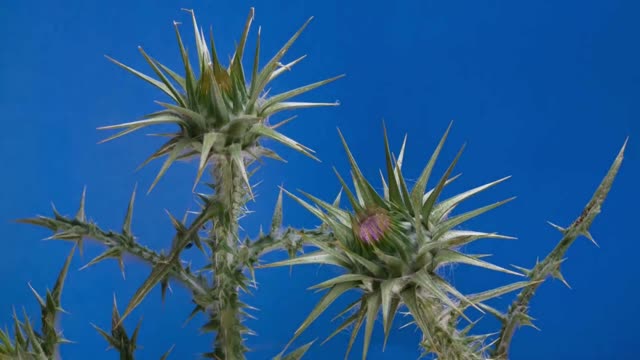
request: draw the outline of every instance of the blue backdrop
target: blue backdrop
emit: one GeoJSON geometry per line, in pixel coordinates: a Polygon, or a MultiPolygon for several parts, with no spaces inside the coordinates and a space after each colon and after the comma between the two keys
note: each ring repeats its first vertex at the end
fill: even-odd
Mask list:
{"type": "MultiPolygon", "coordinates": [[[[335,1],[36,1],[4,1],[0,6],[0,33],[4,42],[0,57],[0,86],[2,175],[0,179],[0,281],[0,323],[10,323],[12,306],[25,306],[33,320],[38,321],[38,309],[27,283],[42,292],[51,285],[70,247],[69,243],[40,241],[50,234],[41,229],[12,223],[13,219],[49,213],[51,200],[62,213],[74,215],[83,186],[87,186],[87,215],[105,228],[119,229],[134,183],[146,191],[160,167],[159,161],[136,173],[134,169],[161,141],[139,133],[102,146],[95,143],[108,135],[96,127],[133,120],[158,108],[152,100],[163,100],[156,90],[105,60],[104,53],[138,69],[148,69],[136,48],[140,44],[153,56],[173,68],[180,68],[172,21],[184,21],[183,31],[192,49],[188,15],[179,8],[195,8],[201,26],[213,25],[220,54],[231,55],[250,6],[256,6],[256,24],[262,26],[263,64],[310,15],[316,19],[290,52],[289,59],[308,53],[308,59],[276,82],[274,92],[346,72],[348,77],[305,96],[304,100],[341,101],[340,108],[306,110],[283,132],[318,151],[322,164],[278,147],[289,163],[267,162],[258,177],[263,179],[251,216],[242,221],[247,232],[255,236],[260,225],[268,226],[278,184],[292,190],[300,188],[329,200],[340,189],[331,165],[346,173],[347,165],[335,128],[341,128],[366,174],[375,181],[383,165],[381,119],[386,121],[394,149],[398,149],[405,133],[409,134],[405,167],[408,178],[415,179],[448,123],[454,119],[453,131],[437,170],[441,172],[463,142],[469,142],[457,170],[465,174],[448,191],[459,191],[511,174],[514,178],[470,202],[474,207],[517,194],[517,200],[466,225],[470,228],[518,236],[517,242],[483,241],[472,250],[492,254],[495,264],[530,266],[552,248],[560,235],[545,223],[546,219],[565,226],[578,215],[607,170],[626,136],[631,136],[625,162],[592,232],[601,249],[581,238],[569,252],[564,271],[572,291],[557,281],[545,282],[531,306],[539,331],[527,327],[518,332],[513,344],[512,359],[637,359],[639,245],[636,226],[640,176],[639,141],[640,52],[638,47],[640,2],[634,1],[335,1]]],[[[62,301],[69,314],[62,319],[65,336],[77,343],[62,346],[63,359],[115,359],[116,353],[103,351],[107,345],[89,323],[109,328],[112,294],[117,293],[121,310],[148,273],[147,267],[128,258],[124,281],[114,261],[77,271],[103,248],[89,243],[84,258],[75,257],[62,301]]],[[[249,324],[260,336],[250,338],[251,359],[268,359],[279,351],[321,295],[305,289],[337,272],[334,268],[299,267],[258,271],[259,289],[245,301],[259,309],[249,324]]],[[[156,359],[175,343],[172,359],[189,359],[210,349],[211,335],[199,335],[202,318],[182,327],[191,308],[188,292],[176,285],[163,305],[157,288],[125,324],[131,329],[142,316],[139,359],[156,359]]],[[[132,227],[142,243],[158,250],[168,247],[173,233],[164,208],[177,215],[194,208],[191,189],[196,163],[182,163],[173,167],[148,197],[140,190],[132,227]]],[[[385,353],[381,352],[382,325],[376,327],[369,359],[416,359],[418,334],[411,326],[393,333],[385,353]]],[[[477,291],[513,280],[487,271],[458,267],[452,275],[455,284],[466,291],[477,291]]],[[[341,359],[349,337],[347,332],[323,346],[314,345],[307,359],[341,359]]],[[[285,223],[297,226],[314,227],[318,222],[292,201],[285,200],[285,223]]],[[[329,335],[331,311],[308,330],[298,343],[329,335]]],[[[481,330],[495,329],[496,323],[488,318],[481,330]]],[[[361,343],[356,343],[352,358],[359,358],[361,343]]],[[[273,254],[267,260],[283,259],[283,254],[273,254]]],[[[504,306],[512,299],[507,296],[497,304],[504,306]]],[[[407,320],[399,317],[396,328],[407,320]]]]}

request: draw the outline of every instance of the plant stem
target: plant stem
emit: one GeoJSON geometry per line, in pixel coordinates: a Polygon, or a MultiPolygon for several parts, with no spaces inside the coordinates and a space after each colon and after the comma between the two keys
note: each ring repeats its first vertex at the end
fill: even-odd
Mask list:
{"type": "Polygon", "coordinates": [[[242,312],[243,305],[239,300],[239,290],[246,287],[248,280],[243,272],[244,266],[240,263],[238,255],[239,242],[238,221],[243,212],[249,190],[242,175],[245,170],[238,167],[243,165],[238,164],[229,157],[221,156],[216,163],[213,171],[215,196],[212,200],[220,205],[210,235],[214,248],[212,259],[214,278],[214,294],[217,301],[214,312],[210,314],[212,322],[217,325],[214,354],[214,358],[233,360],[244,359],[244,355],[247,350],[242,335],[248,331],[242,324],[242,312]]]}

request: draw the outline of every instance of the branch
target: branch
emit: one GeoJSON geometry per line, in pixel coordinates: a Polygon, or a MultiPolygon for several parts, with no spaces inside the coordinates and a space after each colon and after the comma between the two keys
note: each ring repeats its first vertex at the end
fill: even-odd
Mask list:
{"type": "MultiPolygon", "coordinates": [[[[81,251],[83,239],[92,239],[101,243],[107,247],[103,253],[89,262],[84,268],[94,265],[103,260],[110,258],[117,258],[124,276],[122,256],[127,253],[149,264],[154,268],[159,265],[167,262],[166,257],[136,242],[130,230],[130,210],[128,211],[123,232],[118,233],[101,229],[95,223],[86,221],[84,214],[84,193],[80,210],[75,219],[63,216],[53,209],[54,217],[39,216],[34,218],[21,219],[16,222],[35,225],[47,228],[55,232],[49,239],[74,241],[79,244],[81,251]]],[[[202,277],[196,276],[188,269],[174,263],[169,272],[169,276],[173,277],[189,289],[193,291],[194,295],[207,295],[206,280],[202,277]]]]}
{"type": "Polygon", "coordinates": [[[595,218],[601,212],[601,207],[611,188],[622,162],[627,140],[625,142],[603,180],[578,218],[566,229],[554,224],[552,226],[560,231],[563,235],[561,240],[542,262],[538,262],[532,270],[523,269],[531,280],[531,285],[524,288],[510,307],[494,349],[492,358],[503,359],[508,359],[508,352],[512,338],[517,328],[521,325],[531,325],[531,319],[527,312],[531,300],[541,283],[551,275],[565,282],[560,270],[560,266],[568,249],[579,236],[583,235],[595,243],[589,231],[591,225],[595,218]]]}

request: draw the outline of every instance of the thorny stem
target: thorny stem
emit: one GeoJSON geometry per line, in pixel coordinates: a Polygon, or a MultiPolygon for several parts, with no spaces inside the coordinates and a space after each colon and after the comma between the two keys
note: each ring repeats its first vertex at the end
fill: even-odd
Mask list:
{"type": "Polygon", "coordinates": [[[492,358],[501,359],[507,359],[512,338],[519,325],[525,324],[531,320],[527,314],[529,304],[536,291],[544,280],[551,276],[563,279],[559,269],[565,254],[574,241],[582,234],[595,243],[589,231],[591,225],[595,218],[601,212],[601,207],[609,192],[622,162],[627,141],[626,140],[606,175],[578,218],[566,229],[551,224],[563,233],[563,238],[542,262],[537,263],[535,267],[527,274],[532,281],[531,285],[524,288],[510,307],[494,349],[492,358]]]}
{"type": "MultiPolygon", "coordinates": [[[[58,235],[66,233],[75,240],[83,238],[96,240],[109,248],[121,248],[124,252],[129,254],[144,262],[149,264],[153,267],[166,261],[165,257],[133,240],[132,237],[110,231],[106,231],[100,228],[96,224],[86,222],[56,214],[55,219],[43,218],[36,219],[35,221],[25,220],[21,222],[28,222],[47,227],[55,231],[58,235]]],[[[188,270],[181,266],[173,266],[170,271],[170,275],[192,291],[197,295],[202,295],[206,294],[206,289],[198,278],[188,270]]],[[[54,235],[52,238],[66,240],[66,238],[54,235]]]]}
{"type": "Polygon", "coordinates": [[[243,211],[249,189],[242,175],[243,169],[229,157],[221,157],[214,166],[214,186],[215,194],[212,200],[221,206],[209,235],[214,247],[212,257],[215,297],[217,301],[215,310],[210,315],[217,326],[214,354],[214,358],[234,360],[244,358],[244,354],[247,350],[243,343],[243,333],[247,332],[242,323],[242,311],[243,305],[239,300],[239,292],[241,288],[246,288],[248,281],[247,277],[243,274],[244,266],[239,260],[238,253],[239,244],[238,221],[243,211]]]}

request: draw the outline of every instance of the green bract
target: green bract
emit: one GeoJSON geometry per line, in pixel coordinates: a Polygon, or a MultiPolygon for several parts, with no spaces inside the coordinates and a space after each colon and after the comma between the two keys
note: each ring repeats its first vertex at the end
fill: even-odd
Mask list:
{"type": "MultiPolygon", "coordinates": [[[[276,130],[291,118],[274,125],[269,123],[269,117],[280,112],[294,109],[337,105],[339,103],[291,102],[292,98],[338,79],[341,75],[271,96],[265,90],[268,84],[300,62],[304,56],[283,65],[281,61],[289,49],[311,20],[307,21],[263,67],[259,70],[260,40],[260,29],[258,33],[251,74],[246,74],[242,63],[249,31],[255,12],[251,9],[238,45],[228,67],[222,65],[216,52],[212,32],[208,46],[203,30],[199,28],[193,11],[191,11],[198,60],[197,64],[191,64],[180,34],[178,23],[174,23],[180,53],[184,66],[184,78],[151,57],[140,47],[140,51],[159,80],[155,79],[110,58],[115,63],[158,88],[174,102],[170,103],[157,102],[165,109],[145,116],[141,120],[99,128],[104,130],[119,129],[124,130],[102,141],[108,141],[152,125],[175,124],[180,129],[175,133],[162,135],[170,138],[140,166],[145,165],[152,160],[166,155],[167,159],[149,190],[151,190],[174,161],[195,156],[200,160],[196,183],[202,175],[208,162],[220,156],[229,156],[240,165],[245,157],[259,158],[264,156],[279,159],[278,155],[260,144],[260,138],[270,138],[313,158],[312,150],[287,137],[276,130]]],[[[242,176],[248,182],[246,173],[242,176]]]]}

